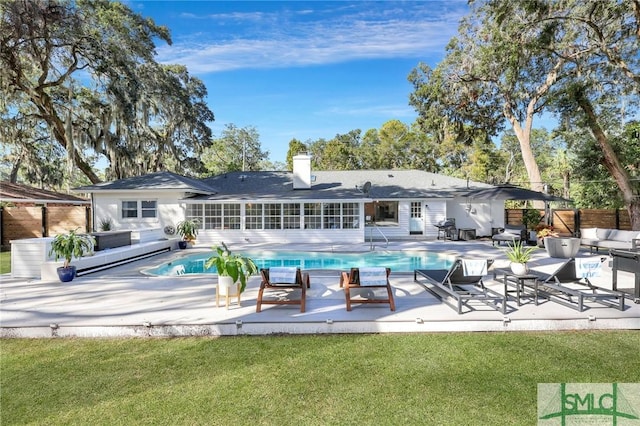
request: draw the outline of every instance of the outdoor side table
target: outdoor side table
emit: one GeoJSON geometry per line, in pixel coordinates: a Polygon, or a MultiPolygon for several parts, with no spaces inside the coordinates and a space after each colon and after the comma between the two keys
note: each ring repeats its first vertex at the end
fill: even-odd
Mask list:
{"type": "Polygon", "coordinates": [[[533,296],[535,305],[538,306],[538,295],[539,297],[538,289],[539,277],[533,274],[519,275],[507,272],[505,272],[503,278],[505,302],[507,301],[510,293],[516,293],[517,306],[521,306],[521,298],[526,294],[533,296]],[[515,289],[508,289],[515,287],[515,289]]]}

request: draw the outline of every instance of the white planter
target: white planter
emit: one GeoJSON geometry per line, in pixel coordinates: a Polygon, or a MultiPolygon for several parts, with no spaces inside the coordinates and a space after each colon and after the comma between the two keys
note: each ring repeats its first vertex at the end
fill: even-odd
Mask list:
{"type": "Polygon", "coordinates": [[[512,262],[510,266],[512,271],[515,275],[526,275],[529,271],[529,269],[526,263],[518,263],[512,262]]]}
{"type": "Polygon", "coordinates": [[[237,287],[234,282],[232,278],[227,276],[218,276],[218,289],[220,296],[226,296],[227,294],[235,296],[237,287]]]}

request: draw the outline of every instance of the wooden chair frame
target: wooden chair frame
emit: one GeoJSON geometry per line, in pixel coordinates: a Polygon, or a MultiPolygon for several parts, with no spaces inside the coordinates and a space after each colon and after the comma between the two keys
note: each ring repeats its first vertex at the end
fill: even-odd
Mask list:
{"type": "Polygon", "coordinates": [[[269,268],[261,268],[260,273],[262,278],[257,299],[256,312],[260,313],[263,305],[300,305],[300,312],[305,312],[306,306],[306,292],[307,288],[310,288],[310,279],[308,273],[302,273],[299,267],[296,272],[296,283],[292,284],[288,283],[276,283],[269,280],[269,268]],[[265,291],[274,290],[282,290],[285,289],[301,289],[301,294],[300,299],[288,299],[264,300],[265,291]]]}
{"type": "Polygon", "coordinates": [[[390,268],[386,268],[386,273],[387,281],[386,285],[360,285],[359,274],[359,268],[351,268],[350,272],[342,272],[339,286],[345,290],[346,307],[347,311],[351,311],[353,303],[364,304],[390,304],[390,311],[395,311],[395,303],[391,286],[389,282],[390,268]],[[387,292],[387,298],[376,298],[354,299],[353,300],[351,290],[354,289],[374,289],[377,288],[384,288],[387,292]]]}

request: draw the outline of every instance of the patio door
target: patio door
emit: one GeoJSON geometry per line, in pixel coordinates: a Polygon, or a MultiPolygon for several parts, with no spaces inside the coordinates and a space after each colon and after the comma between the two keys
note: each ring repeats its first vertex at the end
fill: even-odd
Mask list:
{"type": "Polygon", "coordinates": [[[411,202],[410,211],[410,234],[423,234],[424,227],[423,214],[423,209],[422,202],[418,201],[419,202],[411,202]]]}

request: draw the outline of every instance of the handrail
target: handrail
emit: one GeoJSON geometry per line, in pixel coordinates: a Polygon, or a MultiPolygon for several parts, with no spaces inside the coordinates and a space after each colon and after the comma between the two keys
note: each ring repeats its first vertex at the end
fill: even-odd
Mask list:
{"type": "Polygon", "coordinates": [[[386,243],[385,248],[388,248],[389,241],[385,234],[376,226],[375,225],[373,226],[369,226],[370,229],[371,227],[370,236],[370,250],[372,250],[374,249],[373,242],[373,229],[377,230],[382,236],[384,239],[386,243]]]}

